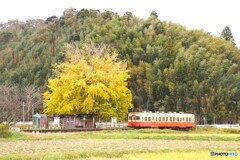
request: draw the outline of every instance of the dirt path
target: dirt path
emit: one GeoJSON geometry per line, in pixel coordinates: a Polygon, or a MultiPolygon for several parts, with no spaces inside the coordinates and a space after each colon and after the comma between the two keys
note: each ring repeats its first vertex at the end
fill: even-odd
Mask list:
{"type": "Polygon", "coordinates": [[[136,150],[149,149],[149,150],[166,148],[179,149],[212,149],[210,150],[219,149],[240,149],[240,142],[236,142],[214,141],[197,141],[175,140],[120,140],[122,139],[114,140],[92,140],[78,139],[76,140],[32,140],[6,141],[0,142],[0,156],[3,156],[17,154],[45,154],[49,153],[72,152],[77,152],[89,150],[113,150],[111,149],[118,150],[136,150]]]}

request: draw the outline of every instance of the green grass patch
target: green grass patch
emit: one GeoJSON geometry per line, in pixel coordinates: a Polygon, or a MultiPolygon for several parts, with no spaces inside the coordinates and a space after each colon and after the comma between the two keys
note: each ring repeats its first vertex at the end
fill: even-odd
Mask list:
{"type": "MultiPolygon", "coordinates": [[[[2,160],[38,160],[42,159],[53,160],[69,160],[90,159],[104,159],[102,160],[109,159],[138,159],[136,160],[143,159],[162,159],[166,160],[170,159],[185,160],[190,160],[195,159],[193,160],[212,159],[210,160],[218,159],[225,160],[232,158],[239,158],[237,157],[218,157],[216,156],[214,157],[210,155],[211,150],[201,150],[201,151],[194,149],[161,149],[157,150],[132,150],[126,151],[128,150],[120,151],[113,150],[111,151],[88,151],[64,153],[41,154],[33,155],[35,154],[29,155],[28,154],[22,155],[12,155],[1,157],[0,158],[2,160]]],[[[213,150],[216,152],[225,152],[228,150],[213,150]]],[[[233,152],[240,152],[240,150],[236,150],[233,152]]]]}
{"type": "MultiPolygon", "coordinates": [[[[19,143],[25,143],[29,141],[37,145],[38,141],[36,140],[48,140],[52,143],[55,140],[63,140],[64,144],[69,143],[73,143],[66,140],[84,140],[89,139],[93,145],[100,141],[104,142],[110,140],[111,142],[117,140],[115,146],[122,146],[123,140],[127,143],[131,143],[131,140],[136,139],[137,143],[149,140],[173,140],[172,143],[178,146],[167,148],[151,148],[151,146],[145,148],[141,150],[136,148],[128,149],[129,145],[118,150],[113,148],[107,149],[98,149],[97,144],[95,149],[91,144],[92,149],[80,150],[73,150],[71,151],[67,148],[60,152],[59,150],[55,150],[55,146],[51,147],[51,145],[46,145],[46,149],[47,153],[43,151],[38,153],[39,150],[34,150],[27,152],[12,152],[12,154],[2,154],[0,159],[7,160],[37,160],[41,159],[56,160],[100,159],[138,159],[166,159],[164,160],[173,159],[181,160],[200,159],[212,159],[210,160],[219,159],[229,159],[229,157],[214,157],[210,156],[210,151],[217,151],[221,152],[230,151],[235,148],[228,145],[218,146],[218,150],[210,150],[208,145],[200,149],[196,147],[182,149],[182,144],[175,144],[179,142],[174,140],[191,140],[183,143],[192,143],[192,141],[209,141],[209,146],[213,143],[218,144],[218,142],[210,142],[213,141],[218,141],[222,143],[221,141],[231,141],[223,144],[235,144],[236,141],[240,141],[240,135],[237,131],[233,131],[224,129],[208,128],[197,128],[196,130],[184,131],[153,129],[141,129],[119,130],[110,130],[86,132],[64,133],[34,133],[12,132],[11,137],[5,138],[0,138],[0,142],[14,145],[15,142],[10,143],[6,141],[17,141],[19,143]],[[22,142],[16,140],[24,140],[22,142]],[[52,150],[54,152],[48,152],[52,150]]],[[[236,150],[240,155],[240,148],[236,146],[236,150]]],[[[30,145],[23,145],[24,148],[26,146],[25,151],[30,145]]],[[[109,146],[109,143],[102,143],[105,145],[109,146]]],[[[9,153],[9,151],[5,149],[5,153],[9,153]]],[[[202,143],[200,142],[194,142],[195,144],[202,143]]],[[[239,157],[231,157],[233,158],[240,158],[239,157]]],[[[158,143],[162,141],[155,141],[158,143]]],[[[150,143],[146,143],[147,146],[150,143]]]]}
{"type": "MultiPolygon", "coordinates": [[[[152,159],[157,160],[155,159],[166,160],[220,160],[218,159],[225,160],[231,160],[240,158],[237,156],[234,157],[230,156],[211,156],[210,153],[212,151],[178,151],[176,152],[159,152],[151,153],[153,152],[145,153],[134,153],[126,154],[120,157],[109,158],[97,157],[86,158],[86,160],[88,159],[95,160],[109,160],[109,159],[113,160],[117,160],[126,159],[131,160],[148,159],[152,159]]],[[[239,154],[239,151],[238,152],[239,154]]]]}
{"type": "Polygon", "coordinates": [[[85,132],[65,133],[34,133],[12,132],[10,137],[4,138],[0,138],[0,141],[11,140],[43,140],[66,139],[145,139],[168,140],[185,140],[208,141],[240,141],[240,137],[239,130],[209,128],[210,127],[202,127],[195,130],[186,131],[182,131],[163,129],[141,129],[119,130],[114,130],[92,131],[85,132]]]}
{"type": "Polygon", "coordinates": [[[19,140],[30,140],[35,138],[30,137],[32,136],[27,135],[23,132],[10,131],[9,133],[10,133],[9,137],[0,138],[0,141],[4,141],[19,140]]]}
{"type": "Polygon", "coordinates": [[[212,141],[240,141],[240,134],[229,134],[224,132],[218,133],[212,132],[214,133],[201,133],[195,132],[167,130],[149,129],[141,129],[139,130],[112,130],[93,132],[83,132],[71,134],[67,134],[59,135],[57,137],[54,135],[48,134],[48,138],[52,139],[56,138],[71,139],[147,139],[166,140],[196,140],[203,141],[201,140],[212,141]]]}
{"type": "Polygon", "coordinates": [[[234,128],[232,129],[228,128],[230,129],[221,128],[217,128],[209,126],[205,126],[207,127],[196,127],[195,129],[191,130],[190,131],[190,132],[195,133],[208,133],[221,134],[228,133],[232,134],[230,133],[235,134],[240,134],[240,129],[234,129],[234,128]]]}

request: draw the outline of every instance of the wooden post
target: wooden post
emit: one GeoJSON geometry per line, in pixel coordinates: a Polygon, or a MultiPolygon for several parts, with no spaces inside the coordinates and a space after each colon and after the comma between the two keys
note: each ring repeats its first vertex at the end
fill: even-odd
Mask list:
{"type": "Polygon", "coordinates": [[[83,119],[84,123],[83,121],[84,125],[84,128],[86,128],[86,119],[84,115],[83,119]]]}

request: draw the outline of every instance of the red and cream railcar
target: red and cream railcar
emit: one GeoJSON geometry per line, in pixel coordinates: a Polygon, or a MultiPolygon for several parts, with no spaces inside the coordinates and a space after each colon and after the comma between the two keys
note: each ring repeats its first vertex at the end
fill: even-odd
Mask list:
{"type": "Polygon", "coordinates": [[[128,114],[128,127],[141,128],[191,128],[195,127],[195,118],[194,114],[175,113],[170,113],[158,112],[154,113],[150,112],[133,112],[128,114]]]}

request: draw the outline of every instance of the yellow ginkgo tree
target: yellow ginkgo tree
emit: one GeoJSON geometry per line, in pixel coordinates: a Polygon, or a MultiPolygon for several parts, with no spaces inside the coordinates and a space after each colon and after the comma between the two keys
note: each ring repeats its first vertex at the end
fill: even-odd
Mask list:
{"type": "Polygon", "coordinates": [[[117,54],[113,52],[107,47],[102,45],[97,47],[92,45],[85,45],[80,49],[72,45],[67,45],[65,53],[66,60],[60,64],[55,66],[53,70],[54,78],[48,80],[48,90],[44,94],[44,104],[45,108],[44,112],[50,114],[98,114],[103,118],[118,117],[119,120],[123,120],[126,116],[128,111],[132,106],[132,96],[131,92],[127,87],[127,80],[130,76],[125,62],[117,60],[117,54]]]}

